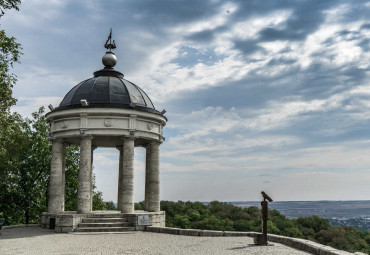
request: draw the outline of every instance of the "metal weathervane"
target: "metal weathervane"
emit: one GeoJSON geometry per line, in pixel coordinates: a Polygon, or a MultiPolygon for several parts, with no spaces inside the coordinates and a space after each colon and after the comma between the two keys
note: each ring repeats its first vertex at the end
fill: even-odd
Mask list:
{"type": "Polygon", "coordinates": [[[116,48],[115,41],[114,39],[112,43],[112,27],[110,30],[110,33],[106,42],[104,46],[107,50],[111,51],[111,50],[116,48]]]}

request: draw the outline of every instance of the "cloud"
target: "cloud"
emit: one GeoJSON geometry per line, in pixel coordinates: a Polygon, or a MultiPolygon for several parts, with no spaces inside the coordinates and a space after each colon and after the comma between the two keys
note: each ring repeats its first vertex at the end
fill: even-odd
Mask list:
{"type": "Polygon", "coordinates": [[[44,107],[46,112],[50,110],[47,108],[49,104],[51,104],[55,106],[59,104],[62,99],[61,97],[19,97],[16,105],[12,107],[11,111],[20,113],[22,116],[30,118],[32,113],[38,111],[39,107],[44,107]]]}
{"type": "MultiPolygon", "coordinates": [[[[245,199],[240,194],[252,193],[261,188],[273,191],[279,200],[298,199],[348,197],[340,186],[346,187],[353,198],[367,190],[364,184],[369,176],[367,168],[370,162],[362,155],[368,155],[370,101],[369,68],[369,4],[365,1],[348,2],[328,1],[217,1],[113,1],[109,2],[33,1],[22,3],[20,12],[7,13],[2,19],[2,26],[22,43],[25,54],[14,70],[20,80],[13,91],[19,102],[13,109],[27,116],[41,105],[57,105],[70,88],[83,80],[91,77],[92,72],[102,67],[100,59],[104,52],[103,46],[109,28],[113,26],[113,36],[118,47],[115,52],[118,58],[117,69],[123,71],[126,78],[143,88],[154,102],[157,109],[166,108],[169,121],[165,128],[166,142],[161,146],[164,199],[245,199]],[[328,197],[321,194],[320,185],[330,185],[322,179],[333,179],[328,197]],[[359,191],[353,192],[346,180],[356,183],[359,191]],[[364,176],[363,181],[356,178],[359,174],[364,176]]],[[[115,169],[115,156],[106,151],[96,152],[96,173],[111,179],[104,166],[108,165],[115,169]]],[[[143,179],[144,157],[141,151],[137,157],[139,195],[142,190],[139,184],[143,179]]],[[[107,189],[107,197],[114,199],[116,192],[107,189]]],[[[102,189],[108,185],[107,181],[97,184],[102,189]]]]}

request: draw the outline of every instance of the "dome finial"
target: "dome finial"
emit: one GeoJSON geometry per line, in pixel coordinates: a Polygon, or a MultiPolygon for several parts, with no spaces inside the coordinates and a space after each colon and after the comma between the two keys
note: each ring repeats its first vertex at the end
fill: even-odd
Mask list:
{"type": "Polygon", "coordinates": [[[104,46],[107,50],[111,51],[111,50],[116,48],[115,41],[114,39],[112,44],[112,28],[110,28],[110,33],[106,42],[104,46]]]}
{"type": "Polygon", "coordinates": [[[114,39],[112,43],[112,27],[110,30],[110,33],[106,42],[104,46],[108,51],[106,53],[103,57],[102,60],[102,62],[105,67],[105,68],[109,69],[113,68],[116,64],[117,63],[117,59],[115,55],[112,50],[116,48],[115,41],[114,39]]]}

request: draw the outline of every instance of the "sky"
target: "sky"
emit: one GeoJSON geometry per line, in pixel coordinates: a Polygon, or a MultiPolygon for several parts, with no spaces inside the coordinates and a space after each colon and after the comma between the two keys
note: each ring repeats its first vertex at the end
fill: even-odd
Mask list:
{"type": "MultiPolygon", "coordinates": [[[[369,73],[370,53],[370,1],[275,0],[255,1],[250,0],[230,1],[208,0],[140,0],[85,1],[59,0],[24,0],[19,11],[7,11],[0,21],[7,34],[16,37],[23,47],[23,55],[13,71],[19,78],[13,91],[19,102],[11,109],[27,116],[43,105],[58,105],[69,90],[81,81],[92,77],[93,72],[102,68],[101,58],[105,52],[103,46],[111,27],[117,47],[115,53],[118,59],[115,69],[124,73],[126,79],[138,85],[150,96],[157,110],[166,109],[168,122],[164,129],[166,140],[161,146],[161,200],[220,201],[249,201],[261,199],[260,191],[264,190],[276,201],[305,200],[370,200],[370,77],[369,73]]],[[[117,201],[118,149],[100,148],[94,152],[94,170],[98,190],[102,191],[104,200],[117,201]]],[[[144,183],[145,153],[144,148],[135,148],[135,202],[144,200],[144,183]]]]}

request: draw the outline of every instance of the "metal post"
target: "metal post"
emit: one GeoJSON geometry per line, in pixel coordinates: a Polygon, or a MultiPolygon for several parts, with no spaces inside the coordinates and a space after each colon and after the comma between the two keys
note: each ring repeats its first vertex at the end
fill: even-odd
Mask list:
{"type": "Polygon", "coordinates": [[[267,243],[267,228],[268,212],[268,202],[265,200],[261,202],[261,206],[263,208],[261,209],[263,225],[262,228],[263,235],[265,242],[266,245],[267,243]]]}
{"type": "Polygon", "coordinates": [[[273,201],[266,193],[262,191],[261,193],[262,195],[264,200],[261,203],[261,207],[262,225],[262,234],[257,234],[255,238],[254,239],[254,243],[257,245],[268,245],[267,238],[267,230],[268,212],[268,201],[272,202],[273,201]]]}

